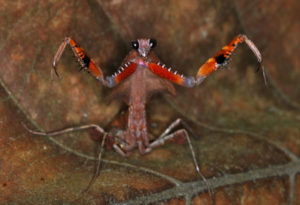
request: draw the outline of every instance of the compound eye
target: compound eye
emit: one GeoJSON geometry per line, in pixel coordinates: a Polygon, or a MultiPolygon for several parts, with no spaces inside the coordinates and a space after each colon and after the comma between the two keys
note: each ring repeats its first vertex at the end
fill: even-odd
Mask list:
{"type": "Polygon", "coordinates": [[[154,39],[150,39],[149,43],[150,47],[150,48],[154,48],[157,44],[157,41],[154,39]]]}
{"type": "Polygon", "coordinates": [[[137,50],[139,48],[139,44],[138,41],[133,41],[131,42],[132,48],[133,48],[137,50]]]}

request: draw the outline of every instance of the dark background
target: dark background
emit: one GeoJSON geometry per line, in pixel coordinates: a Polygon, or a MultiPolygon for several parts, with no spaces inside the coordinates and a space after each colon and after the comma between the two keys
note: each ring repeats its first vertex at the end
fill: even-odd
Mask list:
{"type": "MultiPolygon", "coordinates": [[[[129,50],[129,41],[139,37],[157,38],[158,45],[155,51],[165,64],[186,75],[195,75],[199,66],[239,33],[245,33],[260,48],[268,77],[268,88],[263,84],[262,72],[254,73],[257,64],[254,56],[245,44],[239,47],[230,64],[230,70],[222,70],[213,74],[201,86],[190,89],[177,87],[177,97],[159,95],[149,102],[147,109],[149,132],[156,137],[177,117],[183,118],[196,134],[192,138],[201,170],[215,189],[216,204],[300,204],[300,181],[298,173],[300,169],[300,107],[299,103],[300,93],[299,79],[300,75],[299,41],[300,31],[300,3],[296,0],[216,1],[212,0],[170,1],[89,0],[67,1],[58,0],[46,1],[10,1],[0,0],[0,8],[0,197],[1,203],[34,204],[59,204],[73,201],[87,185],[94,172],[95,162],[89,159],[95,157],[99,147],[91,138],[96,134],[90,131],[69,134],[52,139],[29,134],[23,127],[22,122],[34,130],[49,131],[80,124],[95,123],[108,128],[115,126],[126,127],[126,110],[121,102],[108,100],[110,92],[88,74],[80,72],[70,49],[66,50],[58,67],[61,79],[55,77],[51,67],[54,54],[66,35],[75,38],[108,76],[115,71],[129,50]]],[[[123,158],[113,151],[106,151],[100,175],[88,193],[74,203],[83,204],[99,204],[133,200],[129,203],[165,202],[171,204],[190,203],[207,205],[209,198],[205,186],[197,176],[187,144],[180,145],[171,142],[142,157],[136,150],[130,158],[123,158]]]]}

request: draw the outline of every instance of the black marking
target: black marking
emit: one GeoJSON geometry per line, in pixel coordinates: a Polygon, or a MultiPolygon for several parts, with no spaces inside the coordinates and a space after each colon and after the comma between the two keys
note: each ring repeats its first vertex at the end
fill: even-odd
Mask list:
{"type": "Polygon", "coordinates": [[[90,58],[88,56],[84,56],[82,59],[82,60],[86,67],[88,67],[90,63],[90,58]]]}
{"type": "Polygon", "coordinates": [[[132,41],[131,44],[133,48],[137,50],[139,48],[139,44],[138,41],[132,41]]]}
{"type": "Polygon", "coordinates": [[[226,60],[227,58],[222,54],[216,57],[215,58],[215,59],[218,65],[219,64],[223,64],[226,60]]]}
{"type": "Polygon", "coordinates": [[[157,41],[154,39],[150,39],[149,44],[151,48],[151,49],[155,47],[157,45],[157,41]]]}

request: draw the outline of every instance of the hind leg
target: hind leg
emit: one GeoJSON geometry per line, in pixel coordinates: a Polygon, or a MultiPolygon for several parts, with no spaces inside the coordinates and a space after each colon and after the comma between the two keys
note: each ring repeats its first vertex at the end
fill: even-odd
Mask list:
{"type": "Polygon", "coordinates": [[[181,138],[185,138],[187,141],[191,152],[194,165],[198,174],[207,186],[208,192],[214,204],[215,202],[213,191],[210,184],[208,182],[204,176],[201,172],[196,157],[195,152],[190,139],[188,132],[184,129],[180,129],[173,132],[171,131],[175,128],[181,124],[185,125],[184,124],[180,118],[179,118],[172,123],[171,123],[167,129],[155,140],[151,143],[149,145],[146,149],[146,153],[148,153],[152,151],[152,149],[158,147],[162,145],[168,140],[180,137],[181,138]]]}

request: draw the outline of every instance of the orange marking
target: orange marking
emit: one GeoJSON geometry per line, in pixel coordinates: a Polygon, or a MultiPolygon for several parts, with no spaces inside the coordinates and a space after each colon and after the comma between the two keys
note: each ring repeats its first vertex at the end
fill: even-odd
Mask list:
{"type": "Polygon", "coordinates": [[[114,80],[115,80],[116,83],[118,83],[130,76],[136,69],[137,65],[136,63],[132,63],[130,64],[126,67],[125,67],[123,71],[116,76],[114,80]]]}
{"type": "Polygon", "coordinates": [[[216,62],[215,58],[211,58],[209,59],[208,59],[206,63],[202,65],[198,71],[197,76],[198,77],[203,76],[207,76],[211,73],[215,71],[217,68],[216,66],[216,62]]]}
{"type": "Polygon", "coordinates": [[[102,72],[95,64],[87,55],[85,51],[71,38],[69,40],[69,44],[70,44],[72,49],[77,56],[77,57],[81,59],[82,62],[81,65],[87,67],[88,71],[92,73],[92,75],[93,75],[97,78],[103,77],[103,73],[102,72]]]}
{"type": "Polygon", "coordinates": [[[237,35],[232,41],[226,45],[220,50],[211,58],[208,59],[199,69],[197,73],[197,78],[201,77],[205,77],[207,76],[218,69],[219,67],[229,59],[233,51],[237,48],[238,44],[242,43],[245,40],[243,36],[241,35],[237,35]]]}
{"type": "Polygon", "coordinates": [[[103,74],[97,67],[93,62],[94,61],[90,61],[88,68],[88,69],[95,77],[100,78],[98,77],[103,77],[103,74]]]}
{"type": "Polygon", "coordinates": [[[150,63],[149,67],[152,72],[158,75],[175,83],[182,85],[184,84],[184,79],[179,75],[167,70],[167,68],[163,68],[162,66],[158,65],[155,63],[150,63]]]}

